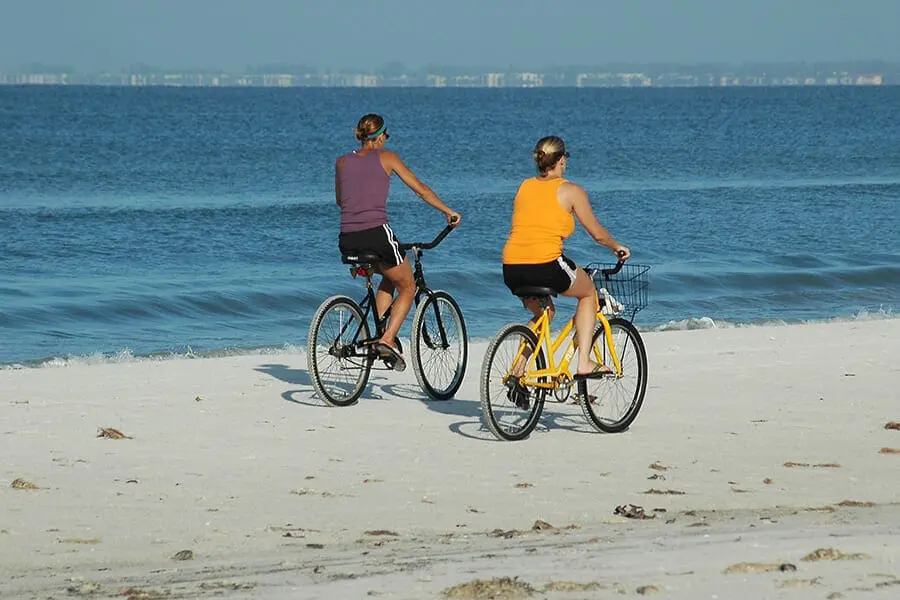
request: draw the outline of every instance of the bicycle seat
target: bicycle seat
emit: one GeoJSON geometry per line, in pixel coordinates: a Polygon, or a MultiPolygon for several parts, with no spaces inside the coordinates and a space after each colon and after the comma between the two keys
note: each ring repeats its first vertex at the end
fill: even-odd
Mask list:
{"type": "Polygon", "coordinates": [[[365,264],[377,265],[381,262],[381,258],[376,254],[368,252],[355,253],[342,254],[342,262],[346,264],[356,265],[365,264]]]}
{"type": "Polygon", "coordinates": [[[547,287],[533,286],[523,286],[513,290],[513,294],[521,298],[530,297],[538,297],[557,296],[557,292],[551,288],[547,287]]]}

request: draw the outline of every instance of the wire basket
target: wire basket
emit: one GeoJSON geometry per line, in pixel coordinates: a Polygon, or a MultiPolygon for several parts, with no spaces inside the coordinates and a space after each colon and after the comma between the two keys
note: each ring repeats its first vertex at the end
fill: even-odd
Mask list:
{"type": "Polygon", "coordinates": [[[616,264],[592,263],[586,267],[596,269],[593,279],[595,286],[599,289],[604,289],[621,305],[621,309],[613,312],[630,314],[633,320],[636,313],[648,305],[649,279],[648,273],[650,269],[649,265],[632,264],[628,263],[624,264],[619,272],[614,274],[604,274],[603,270],[615,270],[616,264]]]}

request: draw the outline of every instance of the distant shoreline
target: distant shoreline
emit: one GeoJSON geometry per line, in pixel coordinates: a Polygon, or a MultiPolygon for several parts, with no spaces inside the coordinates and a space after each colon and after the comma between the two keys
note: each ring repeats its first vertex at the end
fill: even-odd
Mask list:
{"type": "Polygon", "coordinates": [[[412,85],[280,85],[256,84],[226,84],[228,85],[163,83],[157,84],[98,83],[71,83],[53,82],[45,83],[23,82],[0,82],[0,88],[27,87],[39,87],[48,88],[57,87],[76,88],[81,87],[104,88],[179,88],[202,89],[485,89],[500,90],[523,89],[642,89],[726,89],[739,88],[743,89],[804,88],[892,88],[900,86],[900,81],[896,82],[876,84],[859,83],[771,84],[739,84],[719,85],[697,84],[665,84],[640,86],[618,85],[554,85],[532,86],[523,85],[507,86],[472,85],[447,85],[439,86],[422,84],[412,85]]]}
{"type": "Polygon", "coordinates": [[[166,87],[472,87],[499,88],[540,87],[751,87],[796,86],[875,86],[900,84],[900,63],[881,61],[862,62],[720,64],[619,64],[558,66],[537,68],[503,67],[432,66],[420,69],[409,69],[396,63],[379,69],[344,69],[336,71],[301,65],[273,64],[250,66],[245,70],[233,72],[215,68],[171,68],[148,65],[131,65],[119,71],[78,71],[70,66],[37,64],[17,69],[0,70],[0,85],[93,85],[139,87],[157,86],[166,87]]]}

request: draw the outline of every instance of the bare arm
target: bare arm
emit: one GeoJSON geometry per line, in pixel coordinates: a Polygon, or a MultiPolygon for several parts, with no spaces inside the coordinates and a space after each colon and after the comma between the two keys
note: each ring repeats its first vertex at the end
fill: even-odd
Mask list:
{"type": "Polygon", "coordinates": [[[384,160],[383,164],[388,168],[390,174],[396,173],[405,184],[419,197],[431,206],[443,213],[447,218],[449,223],[454,225],[459,223],[460,215],[455,211],[449,208],[437,195],[431,188],[419,180],[416,176],[403,162],[397,154],[393,152],[386,151],[381,153],[384,160]]]}
{"type": "Polygon", "coordinates": [[[615,239],[603,225],[597,219],[592,209],[587,193],[582,187],[568,182],[560,191],[564,196],[564,202],[570,206],[576,217],[586,230],[597,243],[610,249],[620,258],[624,260],[630,256],[630,250],[615,239]]]}
{"type": "Polygon", "coordinates": [[[343,156],[337,159],[335,166],[335,180],[334,184],[335,188],[335,197],[337,206],[341,207],[341,196],[340,175],[340,171],[342,167],[343,163],[343,156]]]}

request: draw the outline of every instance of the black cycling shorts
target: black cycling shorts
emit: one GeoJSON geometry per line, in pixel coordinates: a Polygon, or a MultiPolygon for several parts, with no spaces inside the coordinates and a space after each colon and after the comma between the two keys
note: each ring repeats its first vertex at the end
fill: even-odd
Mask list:
{"type": "Polygon", "coordinates": [[[573,261],[563,255],[551,262],[536,264],[503,264],[503,271],[504,281],[511,291],[521,287],[532,286],[548,287],[560,294],[568,290],[575,281],[577,266],[573,261]]]}
{"type": "Polygon", "coordinates": [[[387,268],[395,267],[403,263],[406,254],[388,223],[374,228],[352,232],[343,232],[339,234],[339,248],[342,254],[350,254],[364,252],[375,253],[381,260],[382,265],[387,268]]]}

